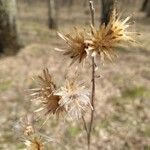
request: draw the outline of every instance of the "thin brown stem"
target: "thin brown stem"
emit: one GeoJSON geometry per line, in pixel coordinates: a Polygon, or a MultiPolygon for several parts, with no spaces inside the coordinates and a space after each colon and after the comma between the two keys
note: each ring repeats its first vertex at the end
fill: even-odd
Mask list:
{"type": "MultiPolygon", "coordinates": [[[[91,140],[91,134],[93,123],[94,117],[94,113],[95,105],[94,107],[95,92],[95,60],[93,56],[92,58],[92,74],[91,78],[92,78],[91,82],[92,82],[91,99],[91,104],[93,108],[91,111],[89,126],[87,126],[87,124],[83,116],[82,117],[84,128],[87,134],[87,138],[88,150],[90,150],[91,140]]],[[[91,16],[91,23],[93,27],[95,25],[94,20],[94,15],[95,9],[94,11],[93,1],[91,0],[89,0],[89,4],[91,16]]]]}
{"type": "Polygon", "coordinates": [[[84,118],[84,116],[82,116],[83,125],[85,130],[88,136],[88,130],[86,122],[84,118]]]}
{"type": "Polygon", "coordinates": [[[93,124],[94,116],[94,112],[95,108],[94,104],[95,94],[95,61],[93,56],[92,61],[92,89],[91,94],[92,92],[91,100],[91,104],[93,108],[91,111],[91,115],[90,118],[91,116],[90,120],[88,134],[88,150],[90,150],[91,140],[91,133],[93,124]]]}
{"type": "MultiPolygon", "coordinates": [[[[90,150],[91,140],[91,134],[93,123],[94,117],[94,113],[95,105],[94,107],[95,92],[95,60],[93,56],[92,59],[92,78],[91,76],[92,80],[90,81],[92,81],[92,85],[91,98],[91,104],[93,108],[91,112],[89,127],[88,133],[87,136],[88,146],[88,150],[90,150]]],[[[91,23],[93,27],[95,25],[94,20],[94,10],[93,1],[91,0],[89,0],[89,4],[91,15],[91,23]]]]}

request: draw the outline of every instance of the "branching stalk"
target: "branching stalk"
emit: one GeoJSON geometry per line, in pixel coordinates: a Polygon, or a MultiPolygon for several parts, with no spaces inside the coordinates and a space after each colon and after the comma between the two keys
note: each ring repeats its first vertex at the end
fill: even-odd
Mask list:
{"type": "MultiPolygon", "coordinates": [[[[91,135],[93,124],[94,118],[95,104],[94,106],[95,94],[95,66],[96,66],[95,62],[95,58],[93,56],[92,58],[92,73],[91,80],[92,84],[91,97],[91,104],[93,108],[91,111],[90,118],[89,126],[87,126],[87,124],[83,116],[82,117],[83,124],[86,132],[87,134],[87,142],[88,150],[90,150],[91,142],[91,135]]],[[[93,1],[91,0],[89,0],[89,5],[91,16],[91,24],[94,28],[95,23],[94,19],[94,15],[95,9],[94,11],[93,1]]]]}
{"type": "MultiPolygon", "coordinates": [[[[89,128],[87,136],[88,146],[88,150],[90,150],[91,140],[91,135],[93,123],[94,117],[94,112],[95,108],[94,104],[95,94],[95,60],[93,56],[92,58],[92,77],[91,75],[92,80],[90,81],[92,81],[92,85],[91,98],[91,104],[93,108],[91,111],[90,121],[89,126],[89,128]]],[[[91,0],[89,0],[89,4],[91,16],[91,23],[93,27],[95,25],[94,20],[94,13],[95,9],[94,11],[93,1],[91,0]]]]}

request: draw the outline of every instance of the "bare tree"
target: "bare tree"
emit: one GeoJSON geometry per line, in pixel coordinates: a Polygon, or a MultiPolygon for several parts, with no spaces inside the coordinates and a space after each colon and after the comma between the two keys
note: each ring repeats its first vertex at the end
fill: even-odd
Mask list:
{"type": "Polygon", "coordinates": [[[34,1],[32,0],[27,0],[25,1],[29,4],[27,5],[33,5],[34,1]]]}
{"type": "Polygon", "coordinates": [[[148,0],[144,0],[142,4],[141,11],[146,11],[147,3],[148,5],[148,0]]]}
{"type": "Polygon", "coordinates": [[[74,0],[69,0],[69,1],[68,5],[71,6],[74,4],[74,0]]]}
{"type": "Polygon", "coordinates": [[[14,0],[0,0],[0,51],[5,53],[8,54],[13,54],[17,52],[20,47],[18,35],[17,19],[16,14],[17,16],[17,10],[16,1],[14,0]]]}
{"type": "Polygon", "coordinates": [[[74,0],[62,0],[61,3],[62,6],[66,6],[64,5],[68,6],[72,6],[74,2],[74,0]]]}
{"type": "Polygon", "coordinates": [[[57,27],[57,18],[56,9],[56,5],[55,0],[48,0],[48,18],[49,16],[48,21],[48,25],[50,29],[56,29],[57,27]]]}
{"type": "Polygon", "coordinates": [[[146,10],[147,14],[147,17],[150,17],[150,0],[149,0],[147,6],[146,10]]]}
{"type": "Polygon", "coordinates": [[[101,17],[101,22],[107,24],[108,24],[110,17],[112,11],[115,3],[115,0],[101,0],[101,5],[102,3],[101,10],[102,8],[101,17]]]}

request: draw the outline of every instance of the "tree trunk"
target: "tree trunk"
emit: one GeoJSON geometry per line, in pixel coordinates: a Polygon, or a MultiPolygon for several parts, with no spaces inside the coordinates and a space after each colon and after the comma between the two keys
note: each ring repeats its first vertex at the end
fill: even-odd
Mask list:
{"type": "Polygon", "coordinates": [[[74,0],[69,0],[68,3],[69,8],[70,7],[73,6],[74,2],[74,0]]]}
{"type": "Polygon", "coordinates": [[[17,19],[16,17],[17,13],[17,9],[16,2],[15,0],[0,0],[0,52],[3,52],[7,54],[13,54],[17,52],[20,47],[18,35],[17,19]]]}
{"type": "Polygon", "coordinates": [[[150,17],[150,0],[149,0],[146,8],[147,12],[147,17],[150,17]]]}
{"type": "Polygon", "coordinates": [[[101,13],[102,13],[101,16],[101,23],[105,23],[107,25],[110,19],[110,16],[114,7],[115,0],[101,0],[101,5],[102,3],[101,10],[102,10],[101,13]]]}
{"type": "Polygon", "coordinates": [[[27,0],[25,1],[29,4],[27,5],[33,5],[34,4],[34,0],[27,0]]]}
{"type": "Polygon", "coordinates": [[[62,0],[61,2],[61,6],[65,6],[68,2],[67,0],[62,0]]]}
{"type": "Polygon", "coordinates": [[[148,0],[144,0],[142,4],[141,11],[146,11],[147,3],[148,5],[148,0]]]}
{"type": "Polygon", "coordinates": [[[74,0],[62,0],[61,3],[62,6],[72,6],[74,2],[74,0]]]}
{"type": "Polygon", "coordinates": [[[48,21],[48,25],[50,29],[57,29],[57,18],[56,9],[56,5],[55,0],[48,0],[48,17],[49,15],[48,21]]]}

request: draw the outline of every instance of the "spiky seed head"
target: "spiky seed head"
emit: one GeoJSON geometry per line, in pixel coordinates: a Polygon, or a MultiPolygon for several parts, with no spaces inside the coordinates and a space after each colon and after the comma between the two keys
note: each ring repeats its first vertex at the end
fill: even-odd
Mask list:
{"type": "Polygon", "coordinates": [[[86,90],[84,85],[82,84],[84,83],[78,83],[75,78],[69,78],[71,79],[67,79],[64,86],[59,89],[55,94],[56,95],[60,96],[61,98],[59,102],[59,105],[65,108],[65,109],[69,116],[73,119],[77,119],[81,118],[83,114],[87,109],[88,108],[92,108],[90,101],[90,95],[88,90],[86,90]]]}
{"type": "Polygon", "coordinates": [[[74,28],[74,33],[69,34],[65,35],[63,35],[60,33],[57,34],[61,37],[59,38],[61,38],[67,43],[68,47],[67,46],[66,50],[61,50],[65,53],[62,54],[67,55],[72,59],[72,61],[71,65],[72,64],[77,61],[80,63],[85,59],[87,55],[86,51],[87,47],[87,43],[85,43],[85,31],[82,31],[76,28],[74,28]]]}
{"type": "Polygon", "coordinates": [[[24,135],[28,135],[27,136],[31,135],[35,132],[34,125],[34,114],[33,113],[31,114],[27,114],[23,119],[22,117],[22,122],[24,125],[24,135]]]}
{"type": "Polygon", "coordinates": [[[35,133],[34,118],[34,114],[32,113],[30,113],[20,118],[20,120],[15,124],[14,129],[16,130],[14,130],[17,135],[21,137],[33,135],[35,133]]]}
{"type": "Polygon", "coordinates": [[[26,149],[29,150],[44,150],[44,143],[41,138],[42,137],[32,137],[32,138],[25,140],[26,149]]]}
{"type": "Polygon", "coordinates": [[[102,61],[103,61],[105,57],[106,57],[111,60],[112,60],[113,57],[116,56],[115,51],[114,53],[114,48],[119,45],[122,44],[126,44],[126,42],[134,42],[134,41],[131,36],[132,32],[129,32],[127,31],[130,25],[127,23],[130,19],[130,17],[125,18],[127,19],[121,20],[118,16],[115,9],[114,10],[111,16],[109,23],[106,25],[104,24],[100,25],[99,29],[98,30],[91,26],[91,39],[86,42],[89,43],[88,52],[89,54],[93,56],[98,55],[101,57],[102,61]]]}
{"type": "Polygon", "coordinates": [[[56,86],[52,80],[52,78],[50,74],[49,73],[48,69],[44,69],[43,72],[43,76],[38,76],[38,82],[40,86],[40,87],[36,89],[32,89],[32,95],[31,93],[32,99],[32,101],[36,100],[37,101],[41,104],[41,107],[37,110],[35,111],[37,112],[44,111],[44,113],[45,115],[54,114],[58,115],[64,111],[63,107],[60,107],[59,103],[60,97],[56,95],[53,94],[56,89],[56,86]]]}
{"type": "Polygon", "coordinates": [[[34,129],[33,126],[29,125],[25,128],[24,135],[28,135],[28,136],[34,133],[34,129]]]}

